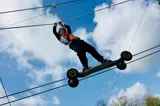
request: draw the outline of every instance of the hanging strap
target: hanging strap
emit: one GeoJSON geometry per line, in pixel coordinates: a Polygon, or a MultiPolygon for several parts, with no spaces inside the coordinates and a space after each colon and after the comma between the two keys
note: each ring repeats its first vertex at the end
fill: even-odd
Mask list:
{"type": "MultiPolygon", "coordinates": [[[[55,13],[56,12],[58,16],[61,21],[62,22],[63,22],[62,18],[61,18],[59,13],[57,9],[56,8],[56,4],[52,4],[52,5],[55,9],[55,13]]],[[[66,27],[64,26],[63,26],[65,29],[67,31],[66,27]]]]}
{"type": "MultiPolygon", "coordinates": [[[[69,42],[72,41],[73,39],[81,39],[74,36],[73,36],[74,35],[68,34],[68,36],[65,37],[65,36],[62,37],[66,38],[69,42]],[[67,38],[66,37],[67,37],[67,38]]],[[[60,17],[60,15],[57,9],[56,9],[56,4],[52,4],[53,7],[54,7],[55,11],[57,14],[60,20],[61,20],[61,22],[63,22],[62,18],[60,17]]],[[[65,29],[67,33],[68,33],[68,31],[67,28],[64,25],[63,26],[65,29]]],[[[62,23],[63,24],[63,23],[62,23]]]]}

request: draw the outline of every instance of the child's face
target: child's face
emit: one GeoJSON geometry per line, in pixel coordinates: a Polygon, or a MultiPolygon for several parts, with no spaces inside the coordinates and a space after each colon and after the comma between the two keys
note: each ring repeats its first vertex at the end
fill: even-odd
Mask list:
{"type": "Polygon", "coordinates": [[[61,30],[60,33],[60,35],[65,35],[65,31],[63,30],[61,30]]]}

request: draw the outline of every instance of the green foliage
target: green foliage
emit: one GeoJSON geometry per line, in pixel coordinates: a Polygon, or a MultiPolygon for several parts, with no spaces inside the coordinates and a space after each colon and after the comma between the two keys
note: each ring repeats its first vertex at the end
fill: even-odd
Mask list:
{"type": "Polygon", "coordinates": [[[160,98],[152,96],[148,96],[147,98],[146,96],[145,102],[146,100],[146,105],[149,106],[160,106],[160,98]]]}
{"type": "MultiPolygon", "coordinates": [[[[160,106],[160,98],[158,97],[151,96],[147,96],[143,98],[139,99],[129,99],[129,98],[125,96],[126,97],[123,96],[119,98],[116,99],[118,100],[112,100],[112,104],[109,106],[160,106]]],[[[98,101],[96,106],[107,106],[106,102],[104,100],[100,100],[98,101]]]]}

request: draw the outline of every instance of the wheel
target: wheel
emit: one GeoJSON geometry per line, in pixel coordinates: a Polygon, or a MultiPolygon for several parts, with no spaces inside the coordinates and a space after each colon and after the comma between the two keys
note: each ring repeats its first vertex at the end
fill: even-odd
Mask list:
{"type": "Polygon", "coordinates": [[[127,65],[123,60],[121,63],[120,61],[117,65],[117,68],[121,70],[122,70],[126,69],[127,65]]]}
{"type": "Polygon", "coordinates": [[[72,79],[69,79],[68,82],[69,86],[73,88],[77,87],[79,83],[79,80],[76,78],[72,79]]]}
{"type": "Polygon", "coordinates": [[[77,69],[72,68],[70,69],[69,69],[67,73],[67,77],[70,79],[77,78],[78,74],[78,73],[77,69]]]}
{"type": "Polygon", "coordinates": [[[121,54],[121,58],[126,61],[128,61],[132,59],[132,54],[128,51],[123,51],[121,54]]]}

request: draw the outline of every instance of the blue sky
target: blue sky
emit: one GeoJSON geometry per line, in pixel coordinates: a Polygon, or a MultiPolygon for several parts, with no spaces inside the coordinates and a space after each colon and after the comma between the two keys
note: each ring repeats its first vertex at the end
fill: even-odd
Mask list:
{"type": "MultiPolygon", "coordinates": [[[[82,68],[80,63],[76,55],[60,43],[59,44],[57,40],[52,33],[52,28],[50,27],[41,28],[25,30],[23,30],[27,32],[25,34],[22,29],[16,31],[10,32],[2,32],[0,35],[4,35],[1,40],[0,47],[0,68],[1,66],[0,76],[4,83],[6,89],[9,94],[14,93],[21,90],[27,89],[32,86],[37,86],[61,78],[66,77],[64,68],[68,69],[72,67],[82,68]],[[10,50],[8,45],[13,45],[11,44],[15,45],[10,50]],[[50,71],[50,69],[53,66],[55,70],[50,71]],[[62,70],[56,71],[56,70],[60,69],[62,70]],[[34,48],[36,49],[34,52],[34,48]],[[29,54],[25,53],[28,52],[29,54]]],[[[77,37],[80,36],[95,47],[99,52],[105,56],[108,54],[103,51],[109,50],[113,53],[110,55],[111,59],[117,58],[122,50],[125,50],[130,42],[139,23],[141,17],[144,10],[143,6],[138,4],[144,3],[140,0],[138,0],[133,6],[137,6],[137,8],[132,7],[133,4],[122,4],[118,9],[114,9],[110,12],[106,10],[98,14],[93,14],[79,18],[75,20],[66,22],[71,26],[73,32],[78,33],[77,37]],[[131,9],[133,13],[129,16],[131,9]],[[113,40],[113,46],[112,43],[108,43],[113,40]],[[121,30],[126,30],[126,34],[124,31],[121,30]],[[95,20],[97,24],[94,22],[95,20]]],[[[88,106],[95,105],[98,100],[102,99],[106,100],[110,91],[117,74],[116,70],[112,70],[103,74],[90,78],[81,82],[77,88],[64,87],[44,94],[39,95],[47,104],[46,106],[54,105],[50,102],[56,101],[53,100],[53,96],[57,97],[60,102],[59,106],[88,106]]],[[[156,76],[159,71],[160,73],[159,57],[159,53],[147,59],[141,60],[133,65],[128,65],[128,69],[124,72],[120,73],[120,76],[117,81],[113,90],[112,95],[117,95],[120,91],[122,89],[127,92],[127,88],[132,88],[132,87],[138,91],[140,89],[133,86],[139,82],[142,84],[144,84],[149,91],[146,93],[156,94],[160,94],[159,89],[160,85],[159,84],[160,78],[156,76]]],[[[135,53],[153,46],[159,44],[158,35],[158,28],[160,28],[158,19],[159,15],[153,14],[155,10],[157,14],[160,9],[154,2],[149,8],[145,16],[141,26],[134,42],[132,51],[135,53]],[[153,41],[151,36],[154,36],[153,41]],[[155,22],[157,24],[154,26],[155,22]],[[142,41],[145,40],[146,42],[142,41]]],[[[88,12],[93,11],[96,7],[99,8],[106,5],[113,1],[105,0],[82,0],[82,1],[75,3],[64,5],[57,7],[62,19],[67,19],[88,12]]],[[[1,15],[0,26],[14,22],[19,21],[18,19],[24,19],[26,14],[25,13],[16,14],[12,17],[20,16],[17,18],[11,18],[5,14],[1,15]]],[[[25,23],[25,25],[31,24],[44,23],[52,23],[56,20],[55,16],[42,16],[44,17],[31,20],[25,23]]],[[[40,2],[37,0],[33,2],[27,2],[26,5],[21,2],[17,2],[13,3],[13,8],[18,8],[22,4],[27,7],[34,5],[34,2],[37,6],[40,2]]],[[[96,60],[87,53],[90,65],[95,65],[97,64],[96,60]]],[[[52,0],[43,0],[41,5],[46,5],[54,3],[52,0]]],[[[10,7],[3,1],[1,5],[4,5],[1,10],[12,8],[10,7]]],[[[37,10],[36,11],[28,12],[28,16],[38,14],[37,10]]],[[[37,104],[34,106],[39,106],[37,102],[40,99],[34,98],[37,104]]],[[[55,11],[50,11],[50,15],[55,15],[55,11]]],[[[15,97],[22,97],[28,94],[23,94],[15,97]]],[[[48,89],[55,86],[51,85],[45,88],[48,89]]],[[[55,3],[60,1],[58,0],[54,0],[55,3]]],[[[116,3],[122,0],[115,0],[116,3]]],[[[40,11],[40,13],[45,11],[46,13],[46,8],[44,11],[40,11]]],[[[27,102],[23,104],[27,106],[27,102]]],[[[22,23],[17,25],[23,25],[22,23]]],[[[67,81],[63,82],[67,84],[67,81]]],[[[14,106],[20,106],[18,104],[14,106]]],[[[130,92],[135,92],[131,90],[130,92]]]]}

